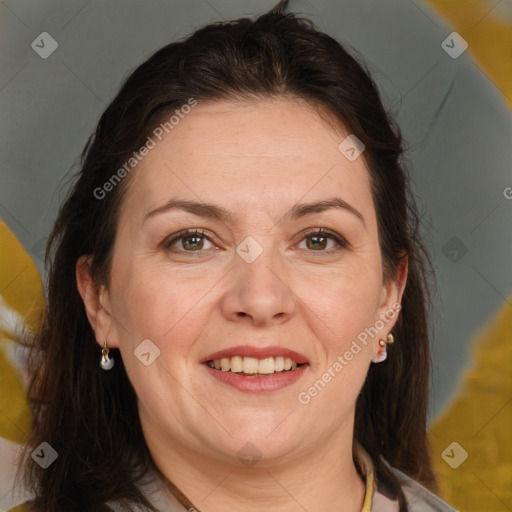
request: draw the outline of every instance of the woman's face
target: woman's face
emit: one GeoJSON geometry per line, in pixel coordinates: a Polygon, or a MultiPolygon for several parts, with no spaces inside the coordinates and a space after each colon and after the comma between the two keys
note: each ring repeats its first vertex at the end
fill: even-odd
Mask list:
{"type": "Polygon", "coordinates": [[[299,100],[279,99],[197,104],[131,171],[129,186],[121,208],[112,261],[110,286],[100,292],[100,306],[92,321],[99,342],[118,348],[138,397],[141,421],[149,448],[163,439],[219,459],[234,461],[254,449],[263,460],[303,455],[329,440],[352,435],[355,405],[371,360],[398,317],[393,305],[400,302],[404,279],[384,284],[376,220],[364,155],[351,161],[338,148],[349,133],[320,117],[317,109],[299,100]],[[281,371],[286,357],[303,364],[295,370],[281,371]],[[223,369],[214,369],[209,361],[222,358],[223,369]],[[203,231],[180,238],[179,231],[187,229],[203,231]],[[183,208],[173,202],[188,202],[189,208],[183,208]],[[320,227],[329,232],[314,235],[320,227]],[[261,376],[239,373],[257,371],[261,376]]]}

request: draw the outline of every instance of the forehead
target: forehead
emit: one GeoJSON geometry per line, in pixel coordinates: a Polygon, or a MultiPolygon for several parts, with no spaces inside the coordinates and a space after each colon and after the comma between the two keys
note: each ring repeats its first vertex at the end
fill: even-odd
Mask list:
{"type": "Polygon", "coordinates": [[[304,196],[311,199],[333,196],[333,191],[342,193],[345,200],[358,203],[369,199],[368,175],[363,157],[350,162],[338,149],[339,144],[350,133],[323,109],[298,99],[278,98],[270,99],[200,103],[179,121],[155,146],[139,163],[134,170],[126,200],[146,209],[157,207],[171,196],[193,200],[260,206],[263,202],[275,208],[284,203],[294,203],[304,196]]]}

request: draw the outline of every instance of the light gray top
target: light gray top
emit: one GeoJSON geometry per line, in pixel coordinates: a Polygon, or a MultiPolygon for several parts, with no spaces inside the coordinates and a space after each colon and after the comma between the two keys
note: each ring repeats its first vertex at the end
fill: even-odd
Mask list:
{"type": "MultiPolygon", "coordinates": [[[[409,508],[409,512],[459,512],[421,485],[396,468],[391,468],[402,484],[402,489],[406,498],[409,508]]],[[[144,492],[153,505],[161,512],[196,512],[193,510],[187,510],[167,488],[161,484],[159,480],[155,478],[152,483],[148,485],[144,488],[144,492]]],[[[372,502],[370,512],[398,512],[399,508],[398,501],[389,499],[376,487],[372,502]]],[[[116,512],[125,512],[124,508],[118,504],[111,502],[107,504],[116,512]]],[[[142,507],[133,507],[138,512],[145,512],[142,507]]]]}
{"type": "MultiPolygon", "coordinates": [[[[456,510],[416,481],[412,479],[398,469],[392,467],[387,464],[402,484],[402,489],[406,498],[409,508],[409,512],[459,512],[456,510]]],[[[145,492],[147,496],[157,509],[161,512],[195,512],[195,510],[187,510],[177,499],[174,495],[163,486],[160,481],[156,480],[146,488],[145,492]]],[[[399,512],[399,507],[398,500],[392,500],[379,491],[378,487],[376,486],[371,506],[371,512],[399,512]]],[[[122,512],[122,508],[113,504],[109,504],[116,511],[122,512]]]]}
{"type": "MultiPolygon", "coordinates": [[[[392,470],[402,483],[402,488],[408,504],[410,512],[457,512],[457,510],[449,505],[437,496],[402,472],[395,468],[391,468],[392,470]]],[[[376,490],[372,503],[371,512],[399,512],[398,500],[392,501],[377,490],[376,490]]]]}

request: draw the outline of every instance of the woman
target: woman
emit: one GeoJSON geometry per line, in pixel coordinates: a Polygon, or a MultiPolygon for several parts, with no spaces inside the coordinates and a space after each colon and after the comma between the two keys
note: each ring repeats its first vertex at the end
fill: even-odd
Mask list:
{"type": "Polygon", "coordinates": [[[34,495],[28,511],[184,510],[217,511],[303,510],[384,511],[454,510],[426,489],[436,490],[426,433],[426,411],[430,357],[426,313],[426,255],[418,238],[418,219],[401,160],[401,135],[384,110],[376,88],[367,72],[335,41],[295,15],[284,13],[286,1],[258,19],[208,25],[183,41],[163,47],[131,74],[102,116],[83,153],[82,167],[56,222],[46,253],[51,256],[47,311],[33,350],[33,381],[30,392],[36,420],[24,463],[24,476],[34,495]]]}

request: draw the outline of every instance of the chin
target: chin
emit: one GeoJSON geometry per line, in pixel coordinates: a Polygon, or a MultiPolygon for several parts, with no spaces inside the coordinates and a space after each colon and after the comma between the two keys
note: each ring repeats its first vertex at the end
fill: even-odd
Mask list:
{"type": "Polygon", "coordinates": [[[219,455],[232,463],[250,465],[256,462],[263,466],[266,461],[271,462],[289,455],[303,449],[304,434],[299,428],[295,429],[289,424],[284,426],[286,414],[279,415],[279,421],[270,421],[261,420],[257,422],[253,421],[238,421],[237,427],[229,430],[233,437],[226,433],[213,439],[204,439],[203,446],[208,445],[219,455]]]}

